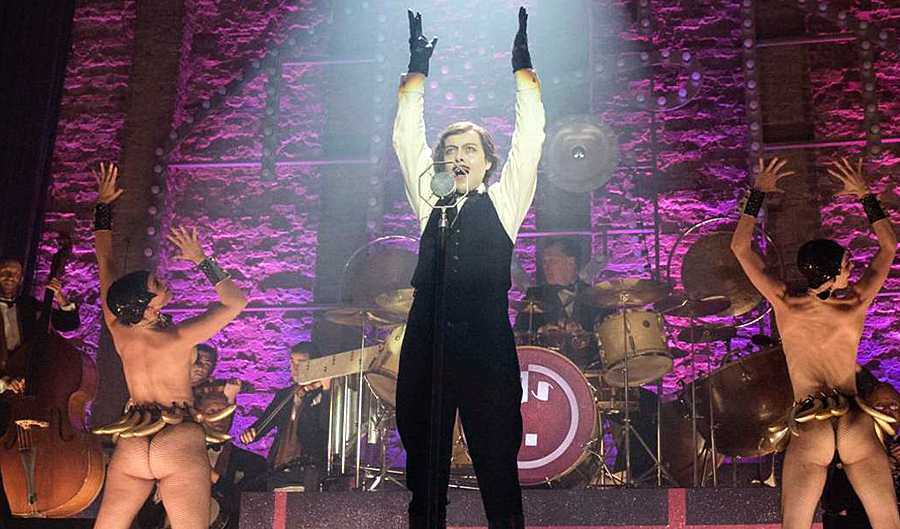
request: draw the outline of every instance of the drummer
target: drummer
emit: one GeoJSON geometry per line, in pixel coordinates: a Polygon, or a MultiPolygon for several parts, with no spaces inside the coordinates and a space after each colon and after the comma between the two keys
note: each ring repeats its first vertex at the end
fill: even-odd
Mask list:
{"type": "Polygon", "coordinates": [[[590,286],[578,276],[585,262],[581,244],[573,238],[557,237],[544,239],[538,244],[537,253],[539,279],[543,280],[541,284],[526,291],[526,298],[543,302],[542,313],[535,313],[532,319],[527,311],[518,312],[514,328],[519,343],[533,343],[553,348],[566,356],[583,370],[595,368],[599,358],[597,343],[591,337],[594,324],[615,311],[613,309],[597,308],[585,304],[577,300],[578,295],[590,286]],[[528,331],[534,331],[536,340],[531,339],[528,331]]]}

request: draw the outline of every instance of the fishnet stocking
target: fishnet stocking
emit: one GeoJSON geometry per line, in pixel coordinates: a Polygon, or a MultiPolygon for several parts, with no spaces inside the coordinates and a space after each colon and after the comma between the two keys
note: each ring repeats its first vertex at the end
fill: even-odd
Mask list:
{"type": "Polygon", "coordinates": [[[814,420],[800,425],[800,437],[792,437],[788,445],[784,460],[782,475],[782,501],[783,527],[787,529],[807,529],[811,527],[816,507],[824,487],[827,475],[827,468],[833,458],[835,447],[835,437],[831,421],[822,421],[814,420]]]}
{"type": "Polygon", "coordinates": [[[173,529],[206,529],[209,525],[210,507],[211,469],[206,449],[205,436],[201,427],[194,423],[182,423],[178,425],[166,427],[151,440],[149,454],[149,465],[154,477],[158,480],[160,496],[173,529]]]}
{"type": "Polygon", "coordinates": [[[108,468],[104,494],[94,529],[127,529],[157,481],[162,500],[173,529],[204,529],[209,527],[210,483],[210,467],[202,428],[194,423],[183,423],[173,426],[168,426],[151,438],[131,438],[119,440],[108,468]]]}
{"type": "Polygon", "coordinates": [[[875,435],[872,418],[859,410],[853,410],[839,419],[837,429],[837,449],[847,476],[854,490],[862,502],[873,529],[900,529],[900,520],[894,486],[886,453],[875,435]]]}
{"type": "Polygon", "coordinates": [[[148,438],[129,438],[119,440],[107,469],[107,474],[101,503],[94,527],[96,529],[128,529],[133,519],[152,490],[154,483],[148,463],[149,442],[148,438]]]}

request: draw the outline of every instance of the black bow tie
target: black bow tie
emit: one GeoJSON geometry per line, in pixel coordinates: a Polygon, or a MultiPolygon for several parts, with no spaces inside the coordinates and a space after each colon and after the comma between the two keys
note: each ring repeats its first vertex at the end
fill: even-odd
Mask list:
{"type": "Polygon", "coordinates": [[[14,307],[16,303],[14,299],[10,300],[8,299],[4,299],[0,298],[0,303],[4,303],[10,308],[14,307]]]}
{"type": "Polygon", "coordinates": [[[573,293],[577,292],[577,282],[575,282],[565,285],[558,285],[559,290],[563,290],[573,292],[573,293]]]}

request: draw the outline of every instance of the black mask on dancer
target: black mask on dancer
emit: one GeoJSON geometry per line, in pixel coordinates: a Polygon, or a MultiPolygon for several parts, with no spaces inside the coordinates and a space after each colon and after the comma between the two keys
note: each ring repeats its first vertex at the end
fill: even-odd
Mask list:
{"type": "Polygon", "coordinates": [[[147,290],[147,284],[149,272],[145,270],[139,270],[125,275],[113,282],[107,293],[107,306],[119,321],[127,325],[134,325],[143,319],[145,310],[155,294],[147,290]]]}
{"type": "MultiPolygon", "coordinates": [[[[829,281],[833,280],[840,274],[844,252],[844,248],[836,242],[826,239],[816,239],[806,243],[799,249],[797,263],[800,270],[806,278],[811,289],[815,289],[829,281]]],[[[831,288],[818,294],[820,298],[827,299],[831,292],[831,288]]]]}

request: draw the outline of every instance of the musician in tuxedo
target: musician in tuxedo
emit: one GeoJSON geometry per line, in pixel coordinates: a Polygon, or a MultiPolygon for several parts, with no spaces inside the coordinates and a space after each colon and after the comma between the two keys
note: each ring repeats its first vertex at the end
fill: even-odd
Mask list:
{"type": "MultiPolygon", "coordinates": [[[[10,378],[2,376],[5,365],[21,346],[28,343],[39,331],[38,322],[40,315],[41,302],[32,296],[20,292],[23,279],[23,268],[20,261],[10,258],[0,259],[0,321],[0,376],[4,386],[12,382],[10,378]]],[[[69,301],[63,292],[63,285],[61,280],[55,278],[50,280],[46,287],[54,292],[55,305],[50,316],[52,325],[57,331],[68,332],[76,330],[80,324],[77,304],[69,301]]]]}
{"type": "MultiPolygon", "coordinates": [[[[6,391],[19,392],[25,391],[25,380],[5,375],[6,364],[20,349],[23,345],[27,344],[39,333],[38,322],[40,316],[41,302],[32,296],[20,292],[23,280],[23,265],[18,259],[5,258],[0,261],[0,395],[6,391]]],[[[54,292],[55,305],[51,314],[51,325],[59,331],[67,332],[76,330],[80,324],[77,305],[69,301],[63,293],[63,283],[55,277],[45,286],[54,292]]],[[[9,526],[6,522],[12,519],[5,493],[2,489],[2,476],[0,476],[0,523],[0,527],[9,526]]],[[[4,435],[8,425],[11,411],[7,402],[0,400],[0,436],[4,435]]]]}
{"type": "Polygon", "coordinates": [[[300,342],[291,348],[291,370],[292,384],[277,391],[273,399],[261,418],[241,434],[240,439],[245,445],[259,440],[275,427],[276,434],[267,458],[270,468],[282,467],[290,463],[298,464],[285,466],[282,472],[276,473],[271,480],[272,487],[301,484],[305,490],[318,490],[323,479],[327,456],[328,420],[328,402],[326,392],[329,388],[328,381],[298,385],[299,367],[305,361],[319,356],[318,348],[311,342],[300,342]],[[292,400],[277,411],[279,405],[287,399],[292,400]]]}
{"type": "Polygon", "coordinates": [[[519,343],[526,342],[556,348],[583,370],[591,369],[600,360],[596,341],[591,338],[595,323],[613,313],[615,309],[600,309],[580,302],[577,297],[591,285],[581,279],[579,272],[585,264],[584,253],[578,241],[572,238],[555,237],[546,239],[538,243],[537,254],[540,284],[526,290],[526,299],[533,299],[542,302],[542,312],[531,315],[524,310],[517,315],[514,328],[519,343]],[[570,338],[563,343],[553,342],[554,334],[558,338],[561,334],[570,338]],[[528,339],[529,327],[536,334],[534,342],[528,339]]]}

